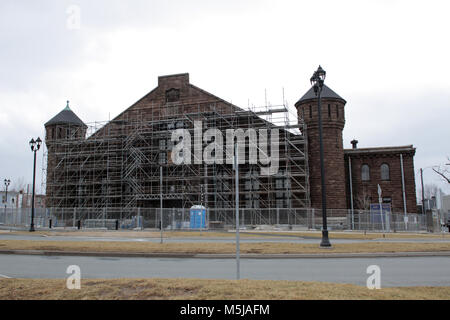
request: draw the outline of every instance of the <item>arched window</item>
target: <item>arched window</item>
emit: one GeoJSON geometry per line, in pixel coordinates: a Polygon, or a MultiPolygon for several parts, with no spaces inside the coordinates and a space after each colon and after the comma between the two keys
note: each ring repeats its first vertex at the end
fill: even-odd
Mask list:
{"type": "Polygon", "coordinates": [[[362,165],[361,171],[362,181],[369,181],[370,179],[370,169],[368,165],[367,164],[363,164],[365,165],[362,165]]]}
{"type": "Polygon", "coordinates": [[[180,90],[178,89],[172,88],[166,91],[166,102],[176,102],[180,100],[180,90]]]}
{"type": "Polygon", "coordinates": [[[384,163],[381,166],[381,180],[390,180],[390,169],[388,164],[384,163]]]}

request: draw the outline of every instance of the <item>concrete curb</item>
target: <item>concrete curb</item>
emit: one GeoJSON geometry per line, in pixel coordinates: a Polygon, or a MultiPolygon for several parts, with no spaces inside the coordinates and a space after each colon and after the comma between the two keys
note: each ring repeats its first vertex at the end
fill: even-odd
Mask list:
{"type": "MultiPolygon", "coordinates": [[[[35,250],[0,250],[0,254],[9,255],[29,255],[52,256],[74,256],[97,257],[139,258],[179,258],[202,259],[234,259],[236,254],[205,254],[183,253],[134,253],[112,252],[81,252],[59,251],[35,250]]],[[[246,259],[304,259],[343,258],[381,258],[404,257],[450,257],[450,252],[397,252],[393,253],[329,253],[307,254],[241,254],[239,258],[246,259]]]]}

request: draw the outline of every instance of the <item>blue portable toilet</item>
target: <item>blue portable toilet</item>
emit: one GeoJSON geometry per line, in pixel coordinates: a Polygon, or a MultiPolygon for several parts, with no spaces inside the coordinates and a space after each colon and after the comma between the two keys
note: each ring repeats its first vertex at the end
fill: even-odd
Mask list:
{"type": "Polygon", "coordinates": [[[190,228],[193,229],[202,229],[206,228],[206,208],[200,205],[196,205],[191,207],[190,212],[190,228]]]}

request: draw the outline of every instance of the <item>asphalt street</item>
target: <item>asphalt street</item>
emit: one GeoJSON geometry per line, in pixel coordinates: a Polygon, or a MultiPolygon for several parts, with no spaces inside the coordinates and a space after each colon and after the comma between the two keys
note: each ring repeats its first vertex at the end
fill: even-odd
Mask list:
{"type": "MultiPolygon", "coordinates": [[[[348,283],[365,286],[369,276],[366,272],[368,265],[378,265],[381,269],[381,281],[382,287],[402,286],[450,286],[450,257],[397,257],[395,258],[346,258],[282,259],[241,259],[241,278],[253,279],[284,280],[319,281],[341,283],[348,283]]],[[[0,255],[0,278],[67,278],[66,270],[69,265],[78,265],[81,269],[81,278],[195,278],[218,279],[235,279],[236,261],[232,259],[191,259],[169,258],[117,258],[95,257],[45,256],[21,255],[0,255]]]]}

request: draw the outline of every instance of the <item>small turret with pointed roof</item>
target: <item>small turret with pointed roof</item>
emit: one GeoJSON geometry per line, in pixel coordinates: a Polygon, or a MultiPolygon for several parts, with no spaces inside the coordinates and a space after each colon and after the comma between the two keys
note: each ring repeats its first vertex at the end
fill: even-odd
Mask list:
{"type": "Polygon", "coordinates": [[[69,139],[84,139],[86,134],[87,126],[71,109],[69,105],[69,101],[67,101],[66,107],[49,121],[45,123],[46,133],[46,144],[54,140],[69,139]]]}

